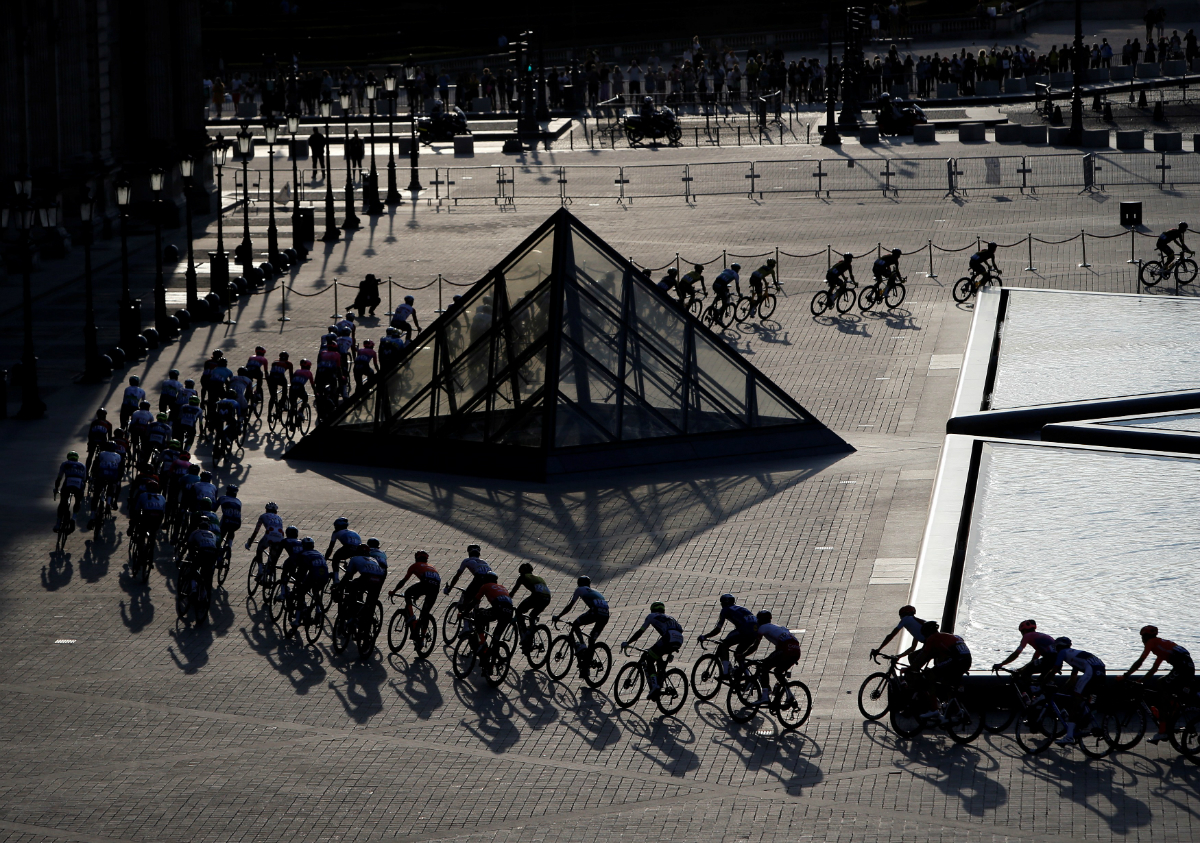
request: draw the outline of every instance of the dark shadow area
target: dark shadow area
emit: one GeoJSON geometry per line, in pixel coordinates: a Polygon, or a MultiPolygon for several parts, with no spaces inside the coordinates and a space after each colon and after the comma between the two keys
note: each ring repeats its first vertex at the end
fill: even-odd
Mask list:
{"type": "Polygon", "coordinates": [[[619,711],[615,717],[629,733],[642,739],[644,744],[631,744],[631,748],[656,764],[672,776],[681,777],[700,767],[700,758],[691,748],[696,742],[696,735],[688,725],[674,716],[660,714],[652,703],[643,700],[631,708],[619,711]],[[647,712],[652,710],[657,716],[647,721],[637,709],[648,705],[647,712]]]}
{"type": "Polygon", "coordinates": [[[477,669],[464,680],[454,680],[455,697],[473,714],[475,718],[465,717],[459,723],[491,751],[499,754],[515,746],[520,739],[521,733],[512,719],[517,710],[504,693],[504,688],[490,688],[477,669]]]}
{"type": "Polygon", "coordinates": [[[48,591],[55,591],[69,584],[73,574],[72,556],[70,552],[56,550],[49,553],[49,563],[41,568],[41,583],[43,588],[48,591]]]}
{"type": "Polygon", "coordinates": [[[402,652],[387,656],[387,661],[390,667],[399,674],[399,677],[390,679],[388,684],[419,719],[428,720],[444,703],[444,697],[438,683],[441,672],[429,659],[414,659],[410,662],[402,652]]]}
{"type": "Polygon", "coordinates": [[[352,645],[342,654],[328,654],[329,664],[341,673],[345,683],[344,689],[332,680],[328,684],[349,715],[356,723],[363,724],[382,710],[381,688],[388,677],[387,671],[381,659],[373,658],[365,663],[358,661],[356,647],[352,645]]]}

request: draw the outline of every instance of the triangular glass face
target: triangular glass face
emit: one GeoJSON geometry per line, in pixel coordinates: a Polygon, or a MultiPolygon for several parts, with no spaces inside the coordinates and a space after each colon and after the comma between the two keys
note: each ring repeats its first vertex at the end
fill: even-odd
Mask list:
{"type": "Polygon", "coordinates": [[[759,382],[756,386],[757,418],[758,425],[765,426],[801,423],[807,421],[804,416],[793,411],[763,385],[759,382]]]}
{"type": "Polygon", "coordinates": [[[556,411],[555,443],[557,447],[565,447],[600,444],[611,440],[604,434],[600,428],[570,405],[560,401],[556,411]]]}
{"type": "Polygon", "coordinates": [[[528,407],[521,410],[522,415],[509,421],[504,429],[498,429],[493,435],[495,441],[500,444],[524,447],[543,447],[543,428],[544,410],[540,400],[528,407]]]}
{"type": "MultiPolygon", "coordinates": [[[[429,387],[433,378],[435,352],[433,338],[428,337],[422,339],[412,351],[392,373],[382,377],[388,405],[383,409],[388,417],[403,413],[418,395],[429,387]]],[[[424,400],[424,405],[428,407],[428,400],[424,400]]]]}
{"type": "Polygon", "coordinates": [[[581,286],[590,291],[597,289],[602,292],[601,300],[619,312],[622,285],[626,269],[600,250],[585,234],[572,228],[572,258],[575,278],[581,286]]]}
{"type": "Polygon", "coordinates": [[[448,312],[447,321],[443,330],[448,354],[448,362],[456,361],[462,354],[480,342],[492,326],[494,299],[493,285],[488,284],[468,297],[464,297],[457,307],[448,312]]]}
{"type": "Polygon", "coordinates": [[[554,228],[552,225],[545,234],[521,253],[497,268],[504,279],[507,289],[510,312],[515,312],[524,302],[529,293],[537,288],[550,274],[552,269],[554,238],[554,228]]]}
{"type": "Polygon", "coordinates": [[[376,397],[374,392],[369,399],[352,406],[349,411],[335,421],[335,426],[354,428],[366,431],[372,430],[375,424],[376,408],[376,397]]]}

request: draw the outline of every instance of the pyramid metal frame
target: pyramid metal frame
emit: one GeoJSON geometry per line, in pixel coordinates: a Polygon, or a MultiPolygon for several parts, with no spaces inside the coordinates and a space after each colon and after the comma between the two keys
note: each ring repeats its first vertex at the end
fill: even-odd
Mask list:
{"type": "Polygon", "coordinates": [[[541,480],[580,472],[686,462],[795,456],[853,450],[668,296],[564,208],[550,217],[410,344],[394,366],[288,452],[288,457],[517,479],[541,480]]]}

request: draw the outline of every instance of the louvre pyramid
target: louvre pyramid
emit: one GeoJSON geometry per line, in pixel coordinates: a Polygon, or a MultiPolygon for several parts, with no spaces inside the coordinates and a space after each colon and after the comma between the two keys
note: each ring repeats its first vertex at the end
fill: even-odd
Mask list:
{"type": "Polygon", "coordinates": [[[564,209],[555,213],[445,313],[417,337],[394,368],[382,373],[374,388],[356,395],[339,415],[314,430],[288,452],[288,457],[483,476],[541,480],[582,472],[664,464],[790,457],[852,449],[694,318],[676,306],[649,279],[564,209]]]}

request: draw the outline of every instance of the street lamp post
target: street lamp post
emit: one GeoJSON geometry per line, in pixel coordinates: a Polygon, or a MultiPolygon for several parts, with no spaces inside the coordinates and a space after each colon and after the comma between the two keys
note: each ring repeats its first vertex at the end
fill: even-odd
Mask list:
{"type": "Polygon", "coordinates": [[[242,129],[236,135],[239,154],[242,158],[243,178],[243,239],[239,249],[242,253],[243,274],[249,281],[253,264],[253,249],[249,226],[248,164],[252,141],[248,123],[242,123],[242,129]]]}
{"type": "Polygon", "coordinates": [[[1068,143],[1074,145],[1081,145],[1083,140],[1083,114],[1082,93],[1080,85],[1080,79],[1084,56],[1082,18],[1082,0],[1075,0],[1075,34],[1072,55],[1072,88],[1071,123],[1068,134],[1068,143]]]}
{"type": "Polygon", "coordinates": [[[128,359],[134,358],[138,345],[136,339],[140,325],[140,305],[135,305],[131,297],[127,237],[127,226],[128,210],[131,199],[132,189],[127,180],[123,180],[116,185],[117,202],[120,216],[122,293],[119,305],[120,313],[119,324],[120,346],[128,359]]]}
{"type": "Polygon", "coordinates": [[[372,74],[365,85],[365,92],[369,106],[369,120],[370,154],[371,163],[368,183],[364,184],[364,211],[373,216],[381,214],[384,209],[378,193],[378,175],[376,167],[374,127],[375,106],[378,86],[372,74]]]}
{"type": "Polygon", "coordinates": [[[419,137],[417,129],[417,122],[415,97],[410,97],[409,102],[411,136],[410,155],[410,183],[406,189],[414,194],[413,199],[415,203],[416,198],[415,194],[423,189],[418,175],[419,153],[419,137]]]}
{"type": "Polygon", "coordinates": [[[384,76],[384,84],[386,96],[389,101],[388,126],[388,185],[386,203],[390,206],[399,205],[402,199],[398,191],[393,143],[393,127],[398,95],[397,86],[397,77],[390,68],[384,76]]]}
{"type": "MultiPolygon", "coordinates": [[[[35,209],[32,200],[32,178],[17,178],[15,182],[18,201],[16,208],[17,221],[22,237],[22,313],[24,325],[24,337],[21,364],[22,405],[15,417],[22,419],[41,419],[45,412],[45,404],[40,399],[37,380],[37,359],[35,353],[33,337],[33,315],[31,277],[32,263],[32,247],[30,233],[33,225],[35,209]]],[[[43,223],[50,227],[49,223],[57,224],[56,207],[46,212],[54,217],[51,220],[43,213],[43,223]]]]}
{"type": "Polygon", "coordinates": [[[222,180],[223,169],[227,160],[229,145],[220,133],[211,144],[214,165],[216,172],[218,208],[217,225],[217,252],[209,252],[210,282],[210,292],[216,293],[224,298],[229,282],[229,258],[224,248],[223,235],[223,203],[222,180]]]}
{"type": "MultiPolygon", "coordinates": [[[[299,178],[297,158],[293,149],[291,153],[293,173],[293,182],[295,186],[293,193],[293,213],[292,217],[293,235],[293,249],[296,253],[298,258],[306,257],[307,251],[301,233],[299,197],[299,178]]],[[[294,147],[300,126],[300,115],[294,112],[287,115],[287,122],[288,130],[292,138],[292,147],[294,147]]]]}
{"type": "Polygon", "coordinates": [[[198,302],[197,277],[194,260],[193,237],[193,212],[188,194],[188,190],[192,185],[195,161],[191,155],[186,155],[181,159],[179,167],[183,182],[183,187],[186,227],[187,253],[187,267],[185,273],[187,311],[191,314],[195,314],[198,302]]]}
{"type": "Polygon", "coordinates": [[[156,330],[165,338],[168,332],[167,323],[166,297],[163,261],[161,197],[166,174],[159,168],[153,168],[150,172],[150,183],[153,196],[153,208],[155,227],[155,263],[156,271],[154,291],[154,317],[156,330]]]}
{"type": "Polygon", "coordinates": [[[277,137],[278,125],[273,116],[264,121],[264,136],[268,145],[269,179],[268,206],[269,210],[268,231],[268,261],[278,269],[279,261],[278,237],[275,216],[274,199],[273,164],[273,147],[277,137]]]}
{"type": "Polygon", "coordinates": [[[344,144],[343,151],[347,172],[345,189],[346,215],[342,228],[347,231],[357,230],[360,226],[360,221],[354,210],[354,193],[350,152],[349,145],[350,141],[349,112],[352,101],[352,92],[349,85],[345,84],[342,88],[339,97],[344,120],[344,144]]]}
{"type": "Polygon", "coordinates": [[[97,382],[102,378],[98,339],[98,333],[95,319],[91,251],[94,240],[92,225],[95,204],[89,192],[85,192],[80,204],[81,234],[84,253],[85,305],[84,345],[85,357],[85,367],[83,379],[86,382],[97,382]]]}
{"type": "Polygon", "coordinates": [[[833,78],[833,51],[832,20],[829,18],[827,30],[827,63],[824,77],[826,88],[826,118],[825,131],[821,141],[823,146],[841,145],[841,139],[837,129],[836,112],[836,96],[833,78]]]}
{"type": "Polygon", "coordinates": [[[336,223],[335,214],[335,203],[332,185],[331,150],[331,139],[329,123],[333,103],[327,98],[319,102],[319,114],[324,121],[325,129],[325,156],[323,177],[325,181],[325,208],[326,230],[322,238],[322,242],[336,242],[340,239],[341,235],[336,223]]]}

